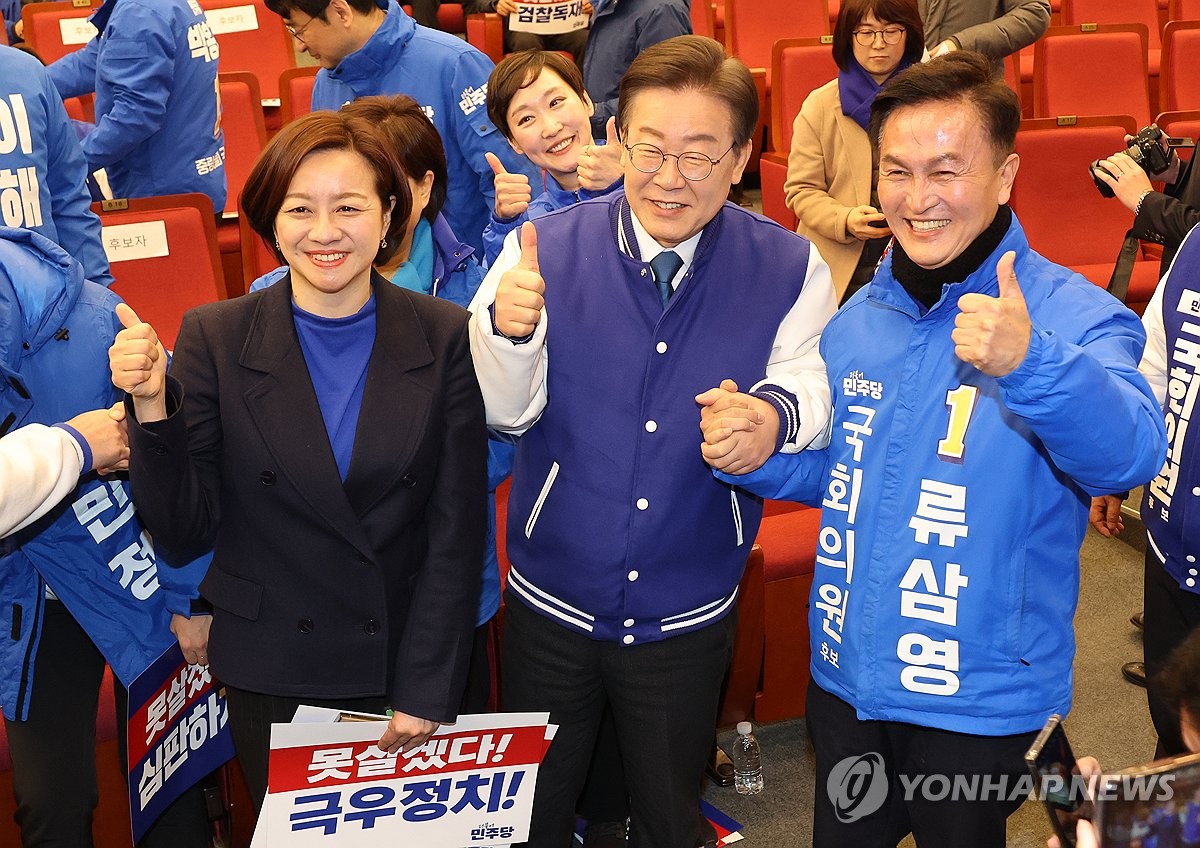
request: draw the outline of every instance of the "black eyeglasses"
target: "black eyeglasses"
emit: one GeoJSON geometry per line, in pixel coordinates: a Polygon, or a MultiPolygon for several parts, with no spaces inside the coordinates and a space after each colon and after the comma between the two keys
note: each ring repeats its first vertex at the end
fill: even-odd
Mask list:
{"type": "Polygon", "coordinates": [[[690,151],[679,154],[670,154],[649,143],[640,143],[632,145],[623,145],[629,154],[631,162],[636,169],[644,173],[657,173],[668,156],[677,159],[677,169],[682,177],[690,181],[701,181],[710,176],[713,170],[736,145],[732,145],[719,158],[713,159],[702,153],[690,151]]]}
{"type": "Polygon", "coordinates": [[[317,18],[313,17],[298,29],[289,24],[284,27],[292,37],[297,40],[303,42],[303,33],[317,18]]]}
{"type": "Polygon", "coordinates": [[[903,27],[895,26],[890,26],[878,30],[868,29],[858,29],[853,32],[854,38],[860,46],[872,46],[876,36],[880,36],[886,45],[894,45],[899,43],[906,31],[903,27]]]}

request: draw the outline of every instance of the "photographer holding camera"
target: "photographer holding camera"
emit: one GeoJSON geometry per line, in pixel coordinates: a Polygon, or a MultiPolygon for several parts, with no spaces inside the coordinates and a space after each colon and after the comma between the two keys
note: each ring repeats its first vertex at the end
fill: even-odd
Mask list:
{"type": "Polygon", "coordinates": [[[1128,148],[1094,164],[1091,170],[1098,187],[1103,183],[1136,216],[1129,235],[1164,246],[1159,277],[1165,274],[1184,237],[1193,226],[1200,222],[1200,180],[1193,180],[1192,163],[1184,163],[1159,129],[1153,125],[1144,129],[1136,136],[1127,136],[1128,148]],[[1150,178],[1166,182],[1164,192],[1154,191],[1150,178]]]}

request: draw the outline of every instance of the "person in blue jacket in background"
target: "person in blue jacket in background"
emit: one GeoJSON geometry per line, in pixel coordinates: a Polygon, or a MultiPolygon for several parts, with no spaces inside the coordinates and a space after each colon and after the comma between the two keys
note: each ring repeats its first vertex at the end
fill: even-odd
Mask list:
{"type": "Polygon", "coordinates": [[[108,261],[100,241],[101,225],[90,206],[91,201],[85,185],[88,169],[73,127],[56,90],[41,64],[32,56],[13,48],[0,45],[0,126],[12,126],[16,136],[0,150],[0,225],[30,229],[59,244],[82,264],[87,279],[108,287],[112,282],[108,261]]]}
{"type": "Polygon", "coordinates": [[[648,47],[673,37],[692,33],[689,2],[683,0],[594,0],[587,49],[583,64],[583,74],[587,90],[596,108],[591,120],[593,136],[604,139],[608,120],[617,114],[619,87],[621,79],[634,59],[648,47]]]}
{"type": "MultiPolygon", "coordinates": [[[[106,660],[126,685],[174,642],[171,629],[204,623],[190,612],[207,559],[202,558],[180,570],[158,568],[153,548],[133,507],[128,480],[90,472],[58,506],[0,542],[0,633],[0,697],[13,764],[13,787],[23,845],[92,845],[92,816],[97,800],[95,725],[99,693],[106,660]]],[[[106,288],[86,280],[82,266],[55,243],[30,230],[0,227],[0,416],[4,429],[63,421],[83,411],[112,406],[119,396],[109,380],[107,350],[120,327],[113,310],[121,298],[106,288]]],[[[144,846],[202,848],[208,844],[209,828],[202,795],[196,788],[174,803],[140,843],[144,846]]],[[[123,691],[118,687],[118,710],[122,712],[123,691]]]]}
{"type": "Polygon", "coordinates": [[[15,44],[23,39],[18,33],[21,16],[22,0],[0,0],[0,13],[3,17],[9,44],[15,44]]]}
{"type": "MultiPolygon", "coordinates": [[[[363,118],[383,132],[406,172],[413,199],[411,216],[402,245],[388,265],[375,269],[397,285],[467,307],[483,279],[483,272],[470,246],[459,241],[441,211],[447,194],[446,161],[441,139],[419,104],[411,96],[370,96],[346,105],[340,111],[363,118]]],[[[486,708],[491,685],[487,653],[487,628],[500,606],[500,578],[496,547],[495,490],[511,473],[515,448],[509,441],[488,438],[488,521],[476,635],[462,708],[463,713],[482,713],[486,708]]],[[[250,292],[260,290],[288,276],[289,266],[282,266],[251,283],[250,292]]]]}
{"type": "Polygon", "coordinates": [[[268,0],[267,6],[282,17],[301,48],[321,64],[313,89],[312,110],[334,110],[357,98],[374,95],[405,94],[414,98],[439,132],[445,149],[447,169],[446,198],[443,213],[453,232],[482,254],[482,237],[494,200],[492,171],[484,157],[489,151],[498,156],[508,169],[536,178],[536,169],[512,152],[487,115],[485,105],[488,77],[494,65],[483,53],[455,36],[418,25],[392,0],[268,0]]]}
{"type": "Polygon", "coordinates": [[[90,170],[105,169],[114,197],[136,198],[195,192],[209,196],[215,212],[223,210],[227,197],[224,140],[220,122],[217,80],[219,48],[199,4],[194,0],[108,0],[90,19],[100,34],[80,50],[63,57],[46,68],[62,98],[95,92],[96,125],[83,138],[82,145],[90,170]]]}

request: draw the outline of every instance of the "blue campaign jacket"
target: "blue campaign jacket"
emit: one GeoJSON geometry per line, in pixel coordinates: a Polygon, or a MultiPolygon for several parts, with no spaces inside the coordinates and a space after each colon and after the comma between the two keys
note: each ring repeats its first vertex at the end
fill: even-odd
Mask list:
{"type": "Polygon", "coordinates": [[[764,497],[799,500],[823,508],[809,619],[814,683],[854,706],[860,719],[890,720],[979,735],[1010,735],[1040,728],[1051,713],[1067,714],[1071,704],[1074,635],[1072,623],[1078,594],[1079,557],[1092,494],[1120,491],[1148,480],[1163,459],[1164,435],[1161,412],[1137,366],[1146,337],[1137,317],[1100,288],[1032,251],[1015,217],[1000,245],[966,281],[945,287],[939,301],[925,315],[893,276],[888,255],[873,280],[831,319],[820,341],[834,398],[832,441],[828,450],[774,456],[757,472],[739,477],[720,476],[764,497]],[[951,336],[959,298],[968,291],[997,296],[996,262],[1008,250],[1016,251],[1015,271],[1034,325],[1028,353],[1019,368],[1001,378],[991,378],[955,357],[951,336]]]}
{"type": "Polygon", "coordinates": [[[16,136],[9,152],[0,152],[0,171],[10,171],[15,182],[16,203],[0,202],[0,225],[32,229],[59,244],[82,264],[87,279],[105,286],[112,282],[107,259],[100,240],[100,221],[90,208],[90,196],[85,186],[88,170],[75,132],[57,91],[39,61],[19,50],[0,45],[0,123],[15,128],[16,136]]]}
{"type": "MultiPolygon", "coordinates": [[[[474,252],[470,246],[459,241],[443,216],[439,214],[431,229],[434,245],[434,264],[431,294],[466,308],[471,301],[483,278],[483,271],[473,257],[474,252]]],[[[500,580],[496,546],[495,489],[511,474],[515,449],[511,442],[488,438],[488,487],[493,496],[488,502],[488,519],[480,601],[477,616],[477,626],[483,625],[495,615],[500,606],[500,580]]],[[[256,279],[251,285],[250,293],[269,286],[288,275],[288,267],[282,266],[256,279]]]]}
{"type": "Polygon", "coordinates": [[[216,84],[219,49],[197,0],[108,0],[90,19],[101,33],[85,47],[56,61],[46,70],[63,98],[95,91],[96,126],[81,142],[91,170],[104,168],[116,197],[143,197],[192,192],[209,195],[217,212],[224,208],[226,197],[224,136],[219,121],[216,84]]]}
{"type": "Polygon", "coordinates": [[[562,188],[548,173],[543,172],[542,179],[545,190],[531,201],[525,212],[510,219],[504,220],[496,218],[493,212],[483,234],[484,250],[484,264],[489,267],[499,254],[503,246],[504,239],[512,230],[517,229],[527,220],[534,220],[548,213],[585,200],[601,197],[619,188],[623,188],[623,179],[618,180],[604,190],[596,192],[585,189],[573,191],[562,188]]]}
{"type": "Polygon", "coordinates": [[[692,33],[689,4],[688,0],[620,0],[620,2],[595,2],[582,70],[586,89],[595,105],[595,111],[591,119],[593,135],[599,139],[605,138],[607,118],[617,115],[619,83],[632,61],[647,47],[676,36],[692,33]]]}
{"type": "MultiPolygon", "coordinates": [[[[160,585],[153,549],[133,508],[128,481],[115,478],[101,479],[93,473],[84,474],[74,494],[37,522],[0,542],[0,656],[0,704],[7,719],[26,720],[41,625],[45,584],[51,587],[101,651],[126,685],[175,640],[169,630],[171,610],[185,612],[206,563],[199,561],[172,575],[173,586],[160,585]]],[[[107,350],[120,326],[113,310],[120,297],[101,286],[84,280],[82,267],[58,246],[34,232],[0,227],[0,419],[5,429],[35,422],[48,424],[64,421],[83,411],[113,405],[118,396],[108,377],[107,350]]]]}
{"type": "Polygon", "coordinates": [[[486,90],[493,63],[474,47],[449,34],[419,26],[394,1],[389,3],[385,20],[362,48],[346,57],[334,70],[319,70],[313,87],[312,108],[335,110],[359,97],[405,93],[416,100],[437,129],[444,144],[448,169],[447,198],[442,212],[456,234],[482,254],[482,235],[494,204],[493,174],[483,154],[490,151],[499,157],[510,172],[527,174],[532,182],[537,178],[536,169],[510,148],[503,136],[488,119],[486,112],[486,90]]]}
{"type": "Polygon", "coordinates": [[[1200,438],[1190,427],[1190,419],[1195,416],[1195,402],[1200,369],[1200,298],[1197,294],[1197,280],[1200,273],[1200,232],[1193,228],[1184,239],[1162,283],[1161,299],[1156,301],[1161,308],[1161,319],[1165,337],[1165,359],[1162,378],[1167,385],[1164,408],[1168,446],[1167,460],[1154,478],[1145,486],[1141,513],[1147,532],[1147,541],[1168,573],[1184,591],[1200,594],[1200,544],[1200,512],[1194,504],[1200,492],[1200,438]]]}

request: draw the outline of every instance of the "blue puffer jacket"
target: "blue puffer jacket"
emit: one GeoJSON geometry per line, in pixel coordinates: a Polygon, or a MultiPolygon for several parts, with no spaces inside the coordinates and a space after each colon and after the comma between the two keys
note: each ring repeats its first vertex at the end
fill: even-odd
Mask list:
{"type": "Polygon", "coordinates": [[[1074,614],[1079,585],[1079,549],[1086,528],[1091,495],[1130,488],[1148,480],[1163,461],[1165,440],[1162,413],[1137,367],[1146,337],[1137,317],[1099,287],[1033,252],[1015,218],[999,246],[966,281],[944,287],[941,299],[925,314],[892,275],[892,257],[886,258],[869,286],[861,290],[829,321],[820,344],[833,394],[832,442],[826,450],[774,456],[756,473],[722,478],[764,497],[800,500],[823,508],[809,618],[814,683],[855,707],[861,720],[889,720],[978,735],[1012,735],[1040,728],[1051,713],[1066,714],[1071,706],[1074,614]],[[992,378],[956,357],[951,336],[962,294],[998,295],[996,263],[1009,249],[1016,252],[1015,270],[1033,326],[1025,361],[1005,377],[992,378]]]}
{"type": "Polygon", "coordinates": [[[46,70],[63,98],[95,91],[96,127],[81,142],[91,170],[104,168],[115,197],[137,197],[193,192],[207,194],[218,212],[225,207],[226,193],[224,137],[220,127],[216,86],[219,49],[197,0],[109,0],[89,19],[101,33],[83,48],[55,62],[46,70]]]}
{"type": "Polygon", "coordinates": [[[494,204],[494,175],[483,154],[490,151],[499,157],[509,172],[526,174],[533,183],[538,174],[523,156],[517,155],[486,116],[487,81],[494,66],[490,59],[469,44],[449,34],[419,26],[394,2],[388,3],[386,20],[361,49],[349,55],[333,70],[322,69],[315,79],[311,108],[336,110],[357,98],[374,95],[407,94],[416,100],[439,132],[445,149],[448,175],[446,203],[442,211],[454,232],[482,255],[482,235],[494,204]]]}
{"type": "MultiPolygon", "coordinates": [[[[439,214],[431,229],[434,245],[434,267],[430,294],[467,308],[483,278],[483,271],[474,259],[471,247],[459,241],[443,216],[439,214]]],[[[480,601],[477,616],[477,626],[484,624],[494,616],[500,605],[500,584],[496,542],[495,496],[488,502],[488,522],[480,601]]],[[[513,443],[488,438],[488,486],[491,493],[511,474],[515,451],[513,443]]],[[[257,279],[250,285],[251,292],[270,286],[286,276],[289,270],[288,266],[282,266],[257,279]]]]}
{"type": "MultiPolygon", "coordinates": [[[[153,548],[135,512],[126,479],[101,479],[90,473],[83,476],[76,491],[40,520],[0,542],[0,704],[9,720],[26,720],[47,583],[100,649],[126,685],[175,640],[169,630],[171,610],[185,612],[206,563],[199,561],[172,575],[173,589],[160,584],[153,548]]],[[[80,412],[113,405],[118,395],[109,378],[107,351],[120,326],[113,309],[121,299],[106,288],[84,280],[82,267],[53,242],[31,231],[0,227],[0,419],[5,430],[35,422],[49,424],[69,419],[80,412]]]]}

